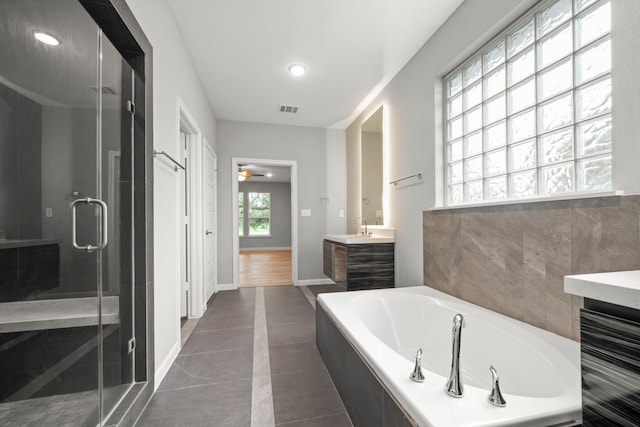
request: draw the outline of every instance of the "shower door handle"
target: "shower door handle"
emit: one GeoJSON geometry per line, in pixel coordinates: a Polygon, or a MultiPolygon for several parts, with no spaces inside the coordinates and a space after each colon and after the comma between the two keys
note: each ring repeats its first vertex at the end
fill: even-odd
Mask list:
{"type": "Polygon", "coordinates": [[[91,252],[104,249],[107,245],[108,241],[108,211],[106,203],[101,200],[88,197],[86,198],[73,200],[70,204],[71,218],[71,240],[74,248],[81,251],[91,252]],[[100,206],[101,226],[100,241],[94,246],[90,244],[81,247],[77,242],[77,208],[80,204],[95,205],[100,206]]]}

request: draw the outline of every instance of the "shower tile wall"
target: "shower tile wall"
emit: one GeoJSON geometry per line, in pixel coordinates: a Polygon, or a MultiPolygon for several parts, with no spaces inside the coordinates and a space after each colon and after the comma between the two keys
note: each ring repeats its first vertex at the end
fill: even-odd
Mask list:
{"type": "Polygon", "coordinates": [[[432,211],[424,211],[423,219],[424,284],[500,313],[575,340],[579,340],[579,309],[583,306],[582,298],[564,293],[564,275],[599,272],[640,269],[640,196],[616,196],[610,197],[432,211]]]}

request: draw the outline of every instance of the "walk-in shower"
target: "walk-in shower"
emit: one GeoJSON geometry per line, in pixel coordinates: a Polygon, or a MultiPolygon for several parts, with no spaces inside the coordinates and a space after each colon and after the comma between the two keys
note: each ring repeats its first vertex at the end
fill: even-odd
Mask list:
{"type": "Polygon", "coordinates": [[[144,139],[136,142],[135,117],[136,94],[144,93],[144,88],[136,88],[143,80],[79,0],[3,0],[0,18],[0,215],[0,425],[102,425],[139,379],[147,377],[135,371],[148,366],[136,358],[147,357],[136,331],[136,310],[146,307],[145,294],[136,291],[136,268],[145,268],[145,263],[136,263],[136,246],[146,247],[145,234],[136,233],[137,220],[145,221],[145,215],[134,215],[136,163],[136,156],[144,157],[144,139]]]}

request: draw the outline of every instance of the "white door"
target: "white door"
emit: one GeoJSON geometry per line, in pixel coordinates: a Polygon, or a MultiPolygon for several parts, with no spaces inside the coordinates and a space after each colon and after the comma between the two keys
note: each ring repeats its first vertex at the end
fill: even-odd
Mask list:
{"type": "Polygon", "coordinates": [[[205,302],[217,291],[217,227],[216,212],[217,186],[216,157],[210,144],[205,139],[205,168],[204,166],[205,181],[204,185],[205,197],[205,293],[206,297],[205,302]]]}
{"type": "Polygon", "coordinates": [[[180,253],[181,257],[180,264],[180,317],[188,317],[188,294],[190,278],[190,272],[189,265],[190,259],[189,252],[190,244],[189,239],[190,235],[189,206],[190,201],[189,172],[189,146],[186,133],[180,131],[181,158],[183,159],[183,165],[187,168],[184,172],[180,174],[180,183],[181,205],[179,210],[179,214],[181,227],[180,233],[181,237],[181,248],[180,253]]]}

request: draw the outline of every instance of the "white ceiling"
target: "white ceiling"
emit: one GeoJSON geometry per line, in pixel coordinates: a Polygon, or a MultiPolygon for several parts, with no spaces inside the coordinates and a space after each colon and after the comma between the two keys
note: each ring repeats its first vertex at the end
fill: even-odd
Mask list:
{"type": "Polygon", "coordinates": [[[329,128],[345,128],[406,63],[464,0],[168,0],[215,114],[220,119],[329,128]],[[308,67],[308,74],[297,78],[288,74],[287,67],[293,63],[302,63],[308,67]],[[278,112],[280,103],[301,107],[296,114],[278,112]]]}

